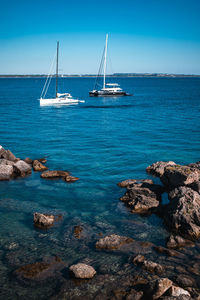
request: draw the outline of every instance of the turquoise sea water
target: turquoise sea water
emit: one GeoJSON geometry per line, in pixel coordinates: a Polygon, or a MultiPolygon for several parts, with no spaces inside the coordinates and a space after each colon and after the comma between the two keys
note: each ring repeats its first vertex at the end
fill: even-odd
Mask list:
{"type": "MultiPolygon", "coordinates": [[[[58,255],[70,264],[74,263],[88,257],[94,260],[96,265],[107,258],[106,254],[101,255],[95,251],[94,245],[99,233],[108,234],[115,233],[129,236],[141,241],[149,241],[163,246],[168,233],[160,219],[154,215],[147,218],[129,212],[119,200],[125,191],[117,186],[118,182],[130,178],[136,179],[151,178],[145,171],[147,166],[159,160],[172,160],[180,164],[186,164],[198,161],[200,157],[200,78],[119,78],[115,79],[127,92],[135,94],[130,97],[108,98],[89,98],[88,93],[94,86],[94,78],[60,78],[60,92],[70,92],[73,96],[86,101],[78,105],[55,107],[40,107],[38,99],[44,84],[44,79],[21,78],[19,79],[0,79],[0,144],[22,159],[26,157],[35,158],[47,157],[47,165],[50,169],[67,170],[81,179],[73,184],[68,184],[61,180],[45,180],[40,178],[40,173],[35,172],[29,177],[6,182],[0,182],[0,244],[2,299],[26,299],[26,287],[20,286],[11,275],[18,266],[37,261],[48,255],[58,255]],[[64,219],[54,227],[46,232],[33,229],[33,215],[34,211],[47,213],[62,214],[64,219]],[[87,233],[87,243],[73,238],[73,229],[74,225],[82,225],[87,233]]],[[[50,94],[54,91],[52,86],[50,94]]]]}

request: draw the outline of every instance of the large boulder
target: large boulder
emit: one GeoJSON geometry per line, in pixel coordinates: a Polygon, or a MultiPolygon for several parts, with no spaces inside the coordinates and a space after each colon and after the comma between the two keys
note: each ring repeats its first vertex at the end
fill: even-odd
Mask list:
{"type": "Polygon", "coordinates": [[[0,166],[1,164],[13,166],[15,163],[15,162],[5,159],[0,159],[0,166]]]}
{"type": "Polygon", "coordinates": [[[36,160],[34,160],[32,164],[33,164],[33,167],[34,171],[44,171],[48,169],[47,167],[43,165],[40,161],[36,160]]]}
{"type": "Polygon", "coordinates": [[[127,190],[124,196],[119,199],[124,202],[129,207],[130,207],[132,212],[143,213],[145,213],[150,212],[159,206],[161,199],[161,194],[162,194],[164,190],[162,186],[148,182],[136,181],[137,182],[131,184],[127,186],[127,190]]]}
{"type": "Polygon", "coordinates": [[[34,213],[34,225],[39,228],[45,229],[50,227],[53,226],[55,220],[55,216],[52,215],[37,213],[38,212],[34,213]]]}
{"type": "Polygon", "coordinates": [[[15,176],[21,176],[23,177],[29,174],[31,174],[32,170],[31,166],[22,160],[17,161],[14,165],[13,164],[15,174],[17,175],[15,176]]]}
{"type": "Polygon", "coordinates": [[[199,182],[200,178],[200,171],[197,169],[192,168],[187,166],[175,165],[171,166],[169,166],[165,167],[163,175],[161,176],[161,180],[163,184],[167,186],[169,189],[173,189],[175,187],[189,185],[199,182]]]}
{"type": "Polygon", "coordinates": [[[159,162],[154,163],[146,168],[146,171],[150,174],[154,175],[155,176],[161,177],[163,175],[165,168],[165,167],[170,166],[176,165],[175,162],[171,161],[165,162],[161,161],[157,161],[159,162]]]}
{"type": "Polygon", "coordinates": [[[60,178],[64,177],[64,178],[70,175],[70,173],[66,171],[52,170],[54,171],[47,171],[43,172],[40,176],[41,176],[41,178],[53,179],[54,178],[60,178]]]}
{"type": "Polygon", "coordinates": [[[96,273],[95,269],[93,267],[86,264],[80,263],[73,265],[69,268],[71,272],[75,278],[84,279],[89,279],[93,278],[96,273]]]}
{"type": "Polygon", "coordinates": [[[190,188],[186,187],[179,187],[169,192],[170,203],[166,207],[164,217],[165,222],[170,229],[174,231],[187,238],[196,239],[200,237],[200,195],[196,192],[190,188]]]}
{"type": "Polygon", "coordinates": [[[13,173],[14,169],[13,171],[13,166],[11,165],[4,164],[0,164],[0,181],[7,180],[8,180],[12,177],[13,173]]]}
{"type": "Polygon", "coordinates": [[[96,248],[101,249],[113,250],[114,249],[119,249],[122,245],[127,244],[133,243],[134,241],[133,239],[125,236],[121,236],[114,234],[110,235],[100,239],[96,242],[96,248]]]}

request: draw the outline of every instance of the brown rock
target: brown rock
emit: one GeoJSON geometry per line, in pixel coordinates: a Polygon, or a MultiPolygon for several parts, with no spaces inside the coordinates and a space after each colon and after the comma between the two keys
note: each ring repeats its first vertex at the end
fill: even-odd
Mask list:
{"type": "Polygon", "coordinates": [[[74,228],[74,233],[73,234],[76,238],[80,239],[81,235],[81,233],[83,230],[83,229],[80,225],[76,225],[74,228]]]}
{"type": "Polygon", "coordinates": [[[33,160],[28,157],[23,160],[28,164],[32,165],[33,161],[33,160]]]}
{"type": "Polygon", "coordinates": [[[188,166],[175,165],[173,166],[169,166],[165,167],[163,175],[161,176],[161,180],[163,184],[167,186],[171,189],[172,189],[175,187],[189,185],[194,184],[194,183],[199,181],[200,179],[200,172],[199,170],[188,167],[188,166]]]}
{"type": "Polygon", "coordinates": [[[138,255],[134,257],[133,262],[135,264],[143,264],[143,263],[145,259],[143,255],[138,255]]]}
{"type": "Polygon", "coordinates": [[[130,207],[132,212],[142,213],[146,213],[151,212],[151,211],[159,206],[161,199],[161,195],[164,191],[162,186],[155,184],[154,184],[147,182],[142,182],[141,181],[133,183],[127,187],[127,191],[124,196],[119,199],[124,202],[125,202],[128,207],[130,207]]]}
{"type": "Polygon", "coordinates": [[[96,273],[95,269],[93,267],[86,264],[80,263],[73,265],[69,268],[70,270],[76,278],[83,279],[89,279],[93,278],[96,273]]]}
{"type": "Polygon", "coordinates": [[[178,297],[184,295],[190,296],[190,293],[182,288],[181,288],[177,286],[172,285],[168,291],[168,292],[170,296],[178,297]]]}
{"type": "Polygon", "coordinates": [[[122,245],[127,244],[134,242],[135,241],[131,238],[124,236],[120,236],[115,234],[111,234],[113,235],[107,236],[105,237],[100,239],[100,240],[96,242],[96,248],[101,249],[106,249],[111,250],[120,248],[122,245]]]}
{"type": "Polygon", "coordinates": [[[169,193],[169,198],[171,199],[170,203],[166,206],[164,218],[165,222],[170,229],[187,238],[196,239],[200,237],[200,195],[193,190],[187,187],[178,187],[169,193]]]}
{"type": "Polygon", "coordinates": [[[55,216],[51,215],[38,213],[34,213],[34,224],[36,227],[44,229],[53,226],[55,220],[55,216]]]}
{"type": "Polygon", "coordinates": [[[70,175],[69,172],[65,171],[61,171],[55,170],[53,171],[47,171],[43,172],[40,176],[43,178],[51,179],[55,178],[59,178],[66,177],[70,175]]]}
{"type": "Polygon", "coordinates": [[[169,256],[179,256],[180,254],[176,251],[165,248],[161,246],[155,246],[154,248],[157,252],[165,254],[169,256]]]}
{"type": "Polygon", "coordinates": [[[75,177],[69,175],[65,177],[65,181],[69,183],[72,182],[74,182],[80,179],[81,178],[75,177]]]}
{"type": "Polygon", "coordinates": [[[5,159],[10,161],[14,161],[15,162],[19,160],[15,157],[15,155],[9,150],[5,150],[1,145],[0,147],[0,158],[5,159]]]}
{"type": "Polygon", "coordinates": [[[44,158],[41,158],[37,160],[43,164],[45,164],[47,161],[48,160],[44,158]]]}
{"type": "Polygon", "coordinates": [[[125,188],[133,184],[146,183],[153,184],[153,181],[148,179],[140,180],[130,179],[126,179],[128,180],[125,180],[117,184],[119,187],[125,188]]]}
{"type": "Polygon", "coordinates": [[[165,167],[170,166],[176,165],[175,162],[171,161],[165,162],[161,161],[157,161],[159,162],[154,163],[146,168],[146,171],[151,174],[156,176],[161,177],[163,174],[164,173],[165,167]]]}
{"type": "Polygon", "coordinates": [[[167,278],[162,278],[154,280],[150,282],[149,281],[149,285],[148,294],[151,295],[152,299],[157,299],[163,295],[172,285],[173,284],[172,281],[167,278]]]}
{"type": "Polygon", "coordinates": [[[176,235],[171,235],[168,240],[167,243],[167,247],[170,248],[175,249],[185,247],[193,247],[194,245],[195,244],[191,241],[183,238],[183,237],[176,235]]]}
{"type": "Polygon", "coordinates": [[[42,164],[42,163],[37,160],[34,160],[33,163],[33,167],[34,171],[44,171],[48,169],[47,167],[42,164]]]}
{"type": "Polygon", "coordinates": [[[17,176],[21,176],[23,177],[29,174],[31,174],[32,170],[31,166],[25,162],[21,160],[20,160],[13,165],[14,171],[17,176]]]}

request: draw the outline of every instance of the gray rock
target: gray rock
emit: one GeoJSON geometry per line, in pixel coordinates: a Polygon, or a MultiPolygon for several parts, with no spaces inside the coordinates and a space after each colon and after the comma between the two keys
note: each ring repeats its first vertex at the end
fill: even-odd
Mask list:
{"type": "Polygon", "coordinates": [[[161,194],[162,194],[164,190],[162,186],[155,184],[154,184],[147,182],[136,181],[136,182],[131,184],[127,186],[127,191],[124,196],[119,199],[124,202],[125,202],[126,205],[131,208],[132,212],[143,213],[149,212],[153,209],[157,208],[159,206],[161,199],[161,194]]]}
{"type": "Polygon", "coordinates": [[[15,162],[7,160],[8,159],[0,159],[0,164],[9,165],[13,166],[15,163],[15,162]]]}
{"type": "Polygon", "coordinates": [[[69,268],[72,273],[73,273],[74,277],[81,279],[89,279],[93,278],[96,273],[95,269],[93,267],[86,264],[80,263],[73,265],[69,268]]]}
{"type": "Polygon", "coordinates": [[[170,229],[187,238],[196,239],[200,237],[200,196],[198,193],[187,187],[178,187],[169,193],[170,203],[166,206],[164,218],[165,222],[170,229]]]}
{"type": "Polygon", "coordinates": [[[161,177],[163,174],[164,173],[165,167],[170,166],[176,165],[175,162],[171,161],[165,162],[161,161],[157,161],[159,162],[154,163],[146,168],[146,171],[151,174],[156,176],[161,177]]]}
{"type": "Polygon", "coordinates": [[[101,249],[117,249],[121,247],[122,245],[127,244],[133,243],[134,241],[133,239],[125,236],[121,236],[114,234],[110,235],[100,239],[96,242],[96,248],[101,249]]]}
{"type": "Polygon", "coordinates": [[[32,170],[31,166],[25,162],[21,160],[20,160],[13,165],[15,174],[18,176],[22,176],[23,177],[29,174],[31,174],[32,170]]]}
{"type": "Polygon", "coordinates": [[[162,174],[161,179],[162,183],[171,189],[176,188],[174,187],[189,185],[193,184],[199,181],[200,179],[200,172],[198,169],[194,169],[187,166],[175,165],[171,166],[169,166],[165,167],[163,175],[162,174]]]}
{"type": "Polygon", "coordinates": [[[8,180],[12,177],[13,173],[13,166],[4,164],[0,164],[0,181],[7,180],[8,180]]]}

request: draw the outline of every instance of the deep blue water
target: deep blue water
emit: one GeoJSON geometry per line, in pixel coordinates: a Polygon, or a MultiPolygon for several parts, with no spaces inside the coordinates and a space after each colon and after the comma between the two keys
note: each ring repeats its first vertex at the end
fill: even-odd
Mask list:
{"type": "Polygon", "coordinates": [[[81,178],[71,185],[59,180],[47,181],[40,178],[40,173],[34,173],[27,178],[4,182],[0,182],[0,231],[1,277],[4,278],[5,286],[9,286],[6,277],[15,267],[5,259],[10,243],[17,243],[16,250],[22,249],[23,256],[22,263],[33,262],[40,259],[45,255],[58,253],[62,258],[72,263],[86,256],[95,257],[97,262],[101,259],[93,248],[93,240],[91,236],[91,244],[81,248],[79,242],[70,243],[71,231],[74,225],[81,224],[88,228],[89,235],[115,233],[130,236],[138,240],[149,241],[160,245],[164,244],[165,239],[168,234],[161,220],[153,215],[147,218],[132,214],[128,210],[119,200],[125,191],[116,186],[118,182],[130,178],[137,179],[150,178],[145,171],[147,166],[159,160],[172,160],[180,164],[186,164],[200,160],[200,78],[119,78],[115,79],[127,92],[135,94],[130,97],[108,98],[89,98],[88,93],[94,86],[94,78],[60,78],[60,92],[70,92],[73,96],[86,101],[78,105],[55,107],[40,107],[38,102],[44,83],[44,79],[21,78],[17,79],[0,79],[0,144],[22,159],[26,157],[35,158],[47,157],[47,166],[51,169],[69,170],[73,175],[81,178]],[[64,214],[63,220],[53,228],[44,233],[33,228],[33,215],[35,211],[64,214]]]}

